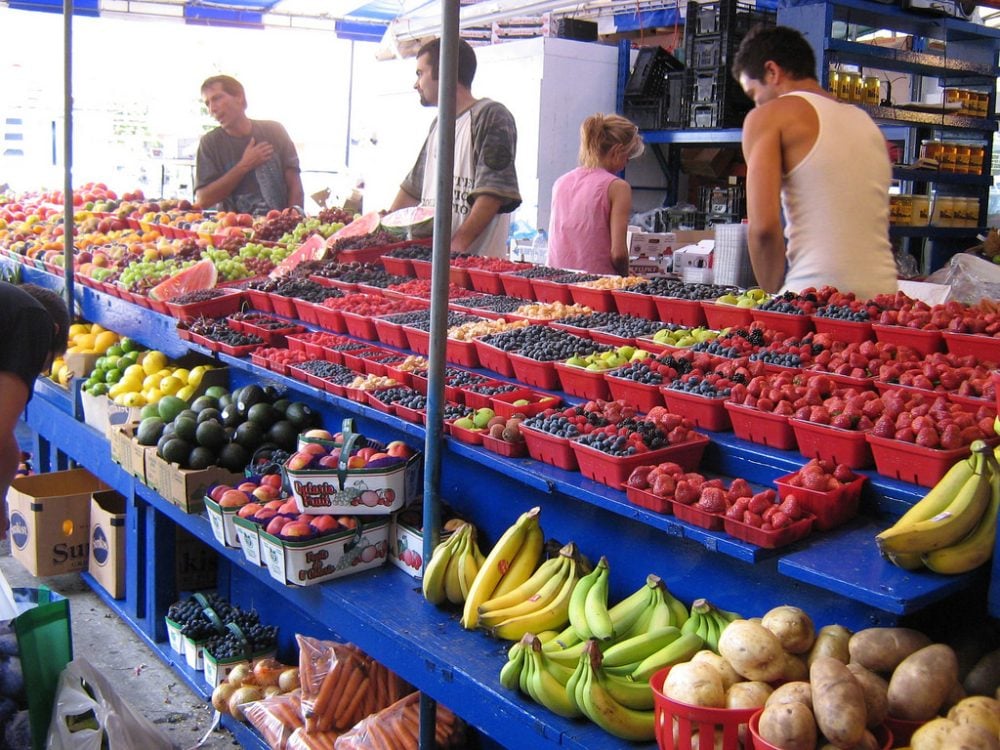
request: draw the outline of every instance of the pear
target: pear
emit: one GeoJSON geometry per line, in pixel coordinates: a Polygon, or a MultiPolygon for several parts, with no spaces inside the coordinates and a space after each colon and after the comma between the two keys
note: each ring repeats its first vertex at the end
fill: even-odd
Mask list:
{"type": "Polygon", "coordinates": [[[719,297],[716,301],[718,304],[733,305],[738,305],[739,298],[732,294],[726,294],[719,297]]]}

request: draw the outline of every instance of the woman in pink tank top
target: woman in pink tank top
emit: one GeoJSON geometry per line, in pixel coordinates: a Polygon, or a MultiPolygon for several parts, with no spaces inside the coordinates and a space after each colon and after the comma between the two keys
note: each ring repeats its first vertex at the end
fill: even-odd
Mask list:
{"type": "Polygon", "coordinates": [[[598,114],[588,117],[581,126],[580,166],[558,178],[553,187],[548,240],[548,266],[602,274],[628,275],[627,227],[631,204],[631,188],[626,181],[617,177],[629,160],[641,154],[644,146],[637,127],[623,116],[598,114]]]}

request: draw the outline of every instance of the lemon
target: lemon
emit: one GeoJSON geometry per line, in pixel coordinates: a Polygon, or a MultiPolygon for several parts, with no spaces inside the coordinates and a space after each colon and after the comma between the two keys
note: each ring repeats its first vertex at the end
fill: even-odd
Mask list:
{"type": "Polygon", "coordinates": [[[97,351],[102,353],[108,351],[117,341],[117,334],[111,331],[104,331],[96,335],[94,341],[93,348],[97,351]]]}
{"type": "Polygon", "coordinates": [[[141,365],[136,364],[128,365],[123,372],[123,377],[133,379],[138,379],[141,383],[145,375],[145,373],[141,365]]]}
{"type": "Polygon", "coordinates": [[[152,350],[147,352],[141,363],[143,369],[147,375],[153,374],[165,368],[167,364],[167,357],[161,352],[156,350],[152,350]]]}
{"type": "Polygon", "coordinates": [[[85,334],[81,334],[74,339],[74,346],[75,346],[81,349],[93,349],[96,339],[96,335],[92,333],[85,334]]]}
{"type": "Polygon", "coordinates": [[[187,384],[197,388],[201,383],[205,373],[209,369],[209,366],[199,365],[191,369],[186,380],[187,384]]]}
{"type": "Polygon", "coordinates": [[[159,388],[162,393],[169,395],[176,395],[177,393],[184,385],[180,380],[172,375],[162,378],[159,384],[159,388]]]}
{"type": "Polygon", "coordinates": [[[120,383],[116,383],[108,388],[106,392],[110,398],[115,399],[123,395],[129,391],[120,383]]]}
{"type": "Polygon", "coordinates": [[[143,379],[142,384],[143,389],[158,388],[160,383],[163,378],[158,374],[155,373],[151,375],[148,375],[143,379]]]}
{"type": "Polygon", "coordinates": [[[189,369],[177,367],[172,371],[172,376],[177,378],[177,379],[181,380],[182,384],[187,384],[189,379],[190,373],[189,369]]]}
{"type": "Polygon", "coordinates": [[[140,376],[131,377],[125,376],[119,382],[128,392],[138,392],[142,390],[142,380],[140,376]]]}
{"type": "Polygon", "coordinates": [[[162,398],[163,394],[158,388],[155,387],[144,390],[143,392],[146,399],[147,403],[156,403],[162,398]]]}
{"type": "Polygon", "coordinates": [[[141,407],[146,405],[146,400],[141,393],[131,392],[132,393],[125,394],[123,400],[123,404],[128,407],[141,407]]]}
{"type": "MultiPolygon", "coordinates": [[[[119,394],[112,397],[112,401],[117,405],[124,406],[125,394],[119,394]]],[[[109,397],[112,394],[109,392],[109,397]]]]}
{"type": "Polygon", "coordinates": [[[160,375],[162,379],[162,377],[166,377],[172,375],[173,369],[169,367],[165,367],[159,370],[158,370],[156,374],[160,375]]]}
{"type": "Polygon", "coordinates": [[[108,330],[103,327],[97,323],[92,323],[90,327],[90,332],[96,335],[106,330],[108,330]]]}
{"type": "Polygon", "coordinates": [[[185,401],[189,401],[193,396],[195,392],[196,388],[190,385],[186,385],[178,390],[175,395],[179,398],[185,401]]]}
{"type": "Polygon", "coordinates": [[[89,326],[87,324],[75,323],[69,326],[68,337],[71,339],[80,334],[85,334],[90,332],[89,326]]]}

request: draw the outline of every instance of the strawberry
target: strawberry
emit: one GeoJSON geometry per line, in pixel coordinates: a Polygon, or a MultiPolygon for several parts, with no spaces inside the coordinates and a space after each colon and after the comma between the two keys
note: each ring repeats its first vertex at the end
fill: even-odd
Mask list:
{"type": "Polygon", "coordinates": [[[748,511],[754,514],[759,515],[763,513],[767,508],[773,504],[775,494],[773,490],[764,490],[752,496],[748,505],[748,511]]]}
{"type": "Polygon", "coordinates": [[[696,505],[702,510],[712,513],[723,513],[727,510],[726,493],[721,487],[705,487],[702,491],[701,495],[696,505]]]}
{"type": "Polygon", "coordinates": [[[665,474],[661,474],[653,481],[650,490],[653,494],[659,497],[668,497],[674,494],[677,487],[677,483],[672,475],[665,474]]]}
{"type": "Polygon", "coordinates": [[[680,503],[688,505],[693,503],[698,499],[700,492],[688,480],[682,480],[676,484],[673,499],[680,503]]]}
{"type": "Polygon", "coordinates": [[[917,433],[915,443],[919,446],[929,448],[938,448],[940,444],[940,438],[937,430],[932,427],[928,426],[922,429],[917,433]]]}
{"type": "Polygon", "coordinates": [[[778,529],[785,528],[791,525],[792,521],[785,513],[779,510],[768,519],[773,529],[778,529]]]}
{"type": "Polygon", "coordinates": [[[647,466],[641,466],[634,469],[627,481],[628,486],[643,490],[648,488],[650,480],[649,478],[655,467],[647,466]]]}
{"type": "Polygon", "coordinates": [[[820,492],[828,491],[829,485],[828,475],[820,471],[806,471],[802,477],[802,486],[809,490],[820,492]]]}
{"type": "Polygon", "coordinates": [[[834,478],[839,482],[844,483],[849,483],[855,480],[857,476],[850,467],[845,464],[838,464],[833,473],[834,478]]]}
{"type": "Polygon", "coordinates": [[[734,501],[739,498],[744,497],[750,497],[754,494],[746,480],[741,478],[735,478],[731,484],[729,490],[729,495],[734,501]]]}
{"type": "Polygon", "coordinates": [[[763,523],[763,519],[760,515],[749,510],[746,510],[743,515],[742,522],[747,525],[757,528],[761,527],[763,523]]]}
{"type": "Polygon", "coordinates": [[[788,494],[778,507],[782,513],[791,519],[797,520],[803,516],[804,512],[797,497],[793,494],[788,494]]]}

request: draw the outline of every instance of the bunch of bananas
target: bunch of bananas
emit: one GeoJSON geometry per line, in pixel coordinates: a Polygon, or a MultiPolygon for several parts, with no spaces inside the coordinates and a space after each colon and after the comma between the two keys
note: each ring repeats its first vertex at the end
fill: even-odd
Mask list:
{"type": "Polygon", "coordinates": [[[681,629],[684,634],[695,633],[703,639],[706,648],[718,653],[719,638],[727,625],[734,620],[742,619],[739,614],[719,609],[706,599],[700,598],[692,603],[689,619],[685,622],[681,629]]]}
{"type": "Polygon", "coordinates": [[[480,551],[477,541],[477,530],[472,524],[462,523],[445,541],[436,546],[422,578],[422,588],[425,599],[434,604],[440,604],[447,601],[453,604],[463,604],[472,585],[485,559],[480,551]]]}
{"type": "Polygon", "coordinates": [[[971,456],[955,464],[933,488],[892,526],[875,537],[881,554],[898,567],[914,570],[924,567],[941,574],[961,574],[972,570],[990,560],[995,543],[998,512],[1000,508],[1000,465],[995,454],[984,441],[974,441],[971,446],[971,456]]]}
{"type": "Polygon", "coordinates": [[[478,607],[478,625],[495,637],[507,640],[518,640],[530,633],[538,633],[563,627],[567,621],[570,601],[580,579],[580,561],[576,546],[571,542],[559,550],[558,555],[542,563],[533,575],[513,590],[488,600],[478,607]]]}
{"type": "Polygon", "coordinates": [[[480,606],[491,599],[496,599],[515,590],[529,579],[539,565],[544,545],[544,535],[538,520],[541,510],[538,506],[520,515],[514,524],[505,531],[481,564],[466,596],[461,623],[464,628],[473,629],[478,626],[480,606]]]}

